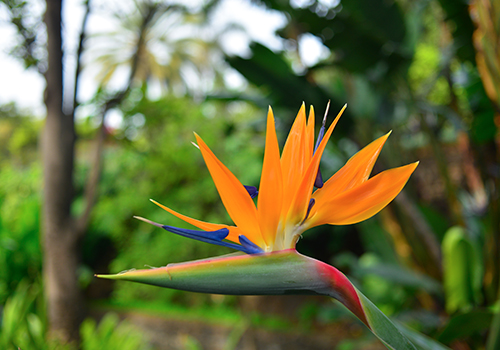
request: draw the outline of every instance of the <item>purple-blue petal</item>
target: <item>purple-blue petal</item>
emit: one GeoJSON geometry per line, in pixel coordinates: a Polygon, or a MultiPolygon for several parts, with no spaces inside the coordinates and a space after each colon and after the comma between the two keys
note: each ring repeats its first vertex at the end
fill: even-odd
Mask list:
{"type": "Polygon", "coordinates": [[[162,227],[166,230],[180,235],[187,236],[191,238],[199,239],[204,238],[202,239],[221,241],[227,237],[229,233],[229,229],[225,228],[213,231],[207,231],[195,230],[173,227],[174,226],[163,225],[162,227]]]}
{"type": "Polygon", "coordinates": [[[239,235],[239,241],[241,245],[242,246],[243,246],[248,254],[254,254],[263,253],[264,251],[258,246],[251,241],[245,236],[243,235],[239,235]]]}
{"type": "Polygon", "coordinates": [[[314,186],[317,188],[322,188],[324,184],[322,177],[321,171],[319,165],[318,167],[318,171],[315,179],[314,186]]]}
{"type": "Polygon", "coordinates": [[[258,189],[254,186],[248,186],[244,185],[245,188],[249,194],[251,198],[255,198],[258,194],[258,189]]]}
{"type": "Polygon", "coordinates": [[[309,215],[311,210],[315,203],[315,199],[313,198],[311,198],[308,206],[306,214],[302,222],[305,222],[307,219],[309,215]]]}
{"type": "MultiPolygon", "coordinates": [[[[324,136],[326,128],[326,119],[327,113],[325,113],[325,115],[323,119],[322,125],[318,134],[318,137],[315,145],[313,154],[315,153],[321,142],[324,136]]],[[[318,165],[318,170],[315,181],[314,186],[317,188],[322,188],[324,183],[323,182],[322,175],[320,169],[318,165]]],[[[328,108],[327,106],[327,110],[328,112],[328,108]]]]}
{"type": "MultiPolygon", "coordinates": [[[[162,225],[162,228],[168,231],[179,235],[185,237],[193,239],[204,242],[239,250],[245,253],[249,254],[253,254],[257,253],[256,248],[260,250],[257,252],[263,252],[260,248],[248,240],[249,244],[239,245],[234,243],[223,241],[229,233],[229,229],[225,228],[213,231],[206,231],[185,229],[166,225],[162,225]]],[[[241,237],[240,240],[241,243],[241,237]]]]}
{"type": "Polygon", "coordinates": [[[325,130],[325,124],[324,121],[320,129],[317,140],[315,146],[313,154],[315,153],[321,142],[324,136],[325,130]]]}

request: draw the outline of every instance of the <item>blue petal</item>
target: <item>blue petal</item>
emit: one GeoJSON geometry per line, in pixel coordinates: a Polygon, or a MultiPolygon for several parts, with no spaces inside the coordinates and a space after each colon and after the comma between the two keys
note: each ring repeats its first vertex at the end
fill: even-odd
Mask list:
{"type": "MultiPolygon", "coordinates": [[[[229,229],[225,228],[213,231],[203,231],[186,229],[165,225],[160,226],[166,230],[184,237],[191,238],[200,241],[217,245],[227,247],[241,251],[248,254],[254,254],[258,252],[262,252],[263,251],[249,240],[250,244],[239,245],[234,243],[223,241],[224,237],[225,239],[229,233],[229,229]],[[260,251],[256,251],[257,248],[260,251]]],[[[241,235],[240,237],[240,243],[241,241],[241,235]]]]}
{"type": "MultiPolygon", "coordinates": [[[[321,142],[324,136],[324,135],[326,128],[326,119],[329,107],[329,103],[328,103],[324,118],[323,119],[322,125],[318,134],[318,137],[315,145],[313,154],[315,153],[321,142]]],[[[319,166],[318,165],[318,170],[314,185],[317,188],[322,188],[324,184],[319,166]]]]}
{"type": "Polygon", "coordinates": [[[240,243],[245,249],[248,254],[254,254],[263,253],[264,251],[258,246],[249,240],[246,236],[242,235],[239,235],[239,241],[240,243]]]}
{"type": "Polygon", "coordinates": [[[321,171],[318,165],[318,170],[317,175],[315,180],[314,185],[316,188],[322,188],[324,184],[322,177],[321,171]]]}
{"type": "Polygon", "coordinates": [[[244,185],[245,188],[249,194],[251,198],[255,198],[258,194],[258,189],[256,187],[252,186],[248,186],[244,185]]]}
{"type": "Polygon", "coordinates": [[[302,222],[302,223],[306,221],[309,215],[311,210],[315,203],[315,199],[313,198],[311,198],[309,203],[305,217],[303,221],[302,222]]]}
{"type": "Polygon", "coordinates": [[[323,123],[320,129],[317,140],[315,146],[313,154],[315,153],[321,142],[324,136],[325,130],[325,120],[323,120],[323,123]]]}
{"type": "Polygon", "coordinates": [[[225,228],[213,231],[205,231],[186,229],[165,225],[162,225],[162,228],[173,233],[201,240],[203,239],[210,240],[221,241],[227,237],[229,233],[229,229],[225,228]]]}

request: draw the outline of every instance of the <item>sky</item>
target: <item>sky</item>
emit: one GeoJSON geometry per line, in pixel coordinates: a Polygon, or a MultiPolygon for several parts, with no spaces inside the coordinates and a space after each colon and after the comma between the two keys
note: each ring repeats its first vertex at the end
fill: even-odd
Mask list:
{"type": "MultiPolygon", "coordinates": [[[[282,40],[275,35],[275,31],[286,24],[286,19],[284,15],[276,11],[271,11],[258,6],[247,0],[224,0],[215,11],[212,20],[215,30],[222,28],[229,23],[236,23],[242,26],[245,30],[232,32],[221,37],[221,44],[226,53],[232,55],[249,56],[248,46],[251,40],[262,43],[274,50],[281,50],[283,44],[282,40]]],[[[44,78],[34,69],[25,70],[21,62],[7,54],[15,43],[15,29],[10,23],[4,7],[0,6],[0,105],[13,101],[23,108],[31,110],[35,115],[43,116],[44,112],[43,100],[44,78]]],[[[64,45],[70,53],[77,45],[78,33],[83,15],[83,8],[79,5],[82,0],[65,0],[63,10],[64,32],[64,45]]],[[[304,37],[300,44],[302,60],[306,65],[312,65],[325,55],[325,49],[316,37],[304,37]]],[[[79,98],[84,101],[92,96],[97,86],[94,76],[87,74],[81,82],[79,98]]],[[[92,14],[88,22],[89,31],[95,33],[109,28],[113,25],[102,16],[92,14]]],[[[41,15],[43,12],[43,2],[39,0],[29,0],[33,13],[41,15]]],[[[229,82],[237,86],[244,83],[238,74],[234,73],[228,75],[229,82]]],[[[104,3],[109,7],[112,1],[108,0],[93,0],[93,4],[99,6],[99,2],[104,3]]],[[[196,7],[200,0],[186,0],[182,2],[196,7]]],[[[74,67],[73,63],[70,58],[67,63],[68,70],[74,67]]]]}

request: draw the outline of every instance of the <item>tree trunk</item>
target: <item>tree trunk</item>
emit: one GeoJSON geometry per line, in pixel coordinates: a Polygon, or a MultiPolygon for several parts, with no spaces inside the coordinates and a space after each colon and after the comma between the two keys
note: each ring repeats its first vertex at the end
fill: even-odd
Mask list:
{"type": "Polygon", "coordinates": [[[42,239],[44,251],[43,269],[48,312],[50,335],[66,342],[79,342],[79,325],[81,320],[83,299],[78,284],[77,271],[80,261],[79,251],[80,235],[77,231],[71,213],[71,204],[73,200],[73,172],[75,135],[73,115],[66,115],[63,111],[63,60],[61,25],[61,12],[62,0],[46,0],[46,12],[44,20],[47,30],[47,36],[48,68],[45,74],[46,83],[45,102],[47,113],[46,122],[42,136],[42,160],[44,168],[42,239]]]}

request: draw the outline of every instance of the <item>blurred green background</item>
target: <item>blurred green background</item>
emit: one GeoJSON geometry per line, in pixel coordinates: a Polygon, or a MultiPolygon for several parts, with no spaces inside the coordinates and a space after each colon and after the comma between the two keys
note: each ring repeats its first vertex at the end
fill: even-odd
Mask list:
{"type": "MultiPolygon", "coordinates": [[[[375,167],[374,172],[420,160],[419,166],[398,198],[375,217],[358,225],[316,228],[305,233],[297,246],[298,251],[337,266],[388,316],[454,349],[500,349],[500,2],[493,0],[322,0],[265,0],[252,2],[252,6],[283,17],[283,25],[277,31],[279,46],[251,41],[239,56],[227,50],[246,34],[236,22],[218,28],[213,21],[214,14],[225,1],[201,1],[192,7],[180,2],[135,0],[121,3],[84,2],[82,6],[92,15],[114,22],[112,30],[95,30],[91,21],[83,28],[82,50],[70,53],[82,59],[81,76],[95,72],[96,89],[87,99],[79,98],[69,107],[75,119],[74,197],[68,212],[77,217],[87,210],[86,186],[95,166],[96,148],[102,159],[95,200],[79,250],[82,265],[77,269],[79,287],[83,292],[87,319],[80,326],[82,349],[380,349],[385,348],[340,305],[319,297],[238,297],[195,294],[124,282],[114,283],[94,279],[93,274],[156,266],[229,253],[227,249],[179,237],[131,218],[136,214],[167,225],[189,227],[147,200],[151,198],[187,215],[210,222],[230,223],[198,150],[191,145],[195,130],[244,185],[258,186],[264,147],[266,108],[271,105],[277,118],[278,138],[282,144],[302,101],[316,108],[317,126],[329,99],[333,116],[345,102],[349,107],[336,128],[322,160],[323,177],[329,177],[358,150],[389,130],[393,131],[375,167]],[[312,62],[306,59],[311,39],[321,49],[312,62]],[[229,77],[237,76],[239,84],[232,84],[229,77]]],[[[31,111],[11,103],[0,106],[0,345],[2,349],[53,349],[66,347],[47,336],[50,327],[45,303],[41,237],[43,166],[38,145],[45,121],[31,111]]],[[[43,12],[35,12],[31,1],[3,0],[0,6],[16,30],[16,40],[8,52],[30,69],[44,73],[47,63],[46,39],[40,33],[43,12]]]]}

